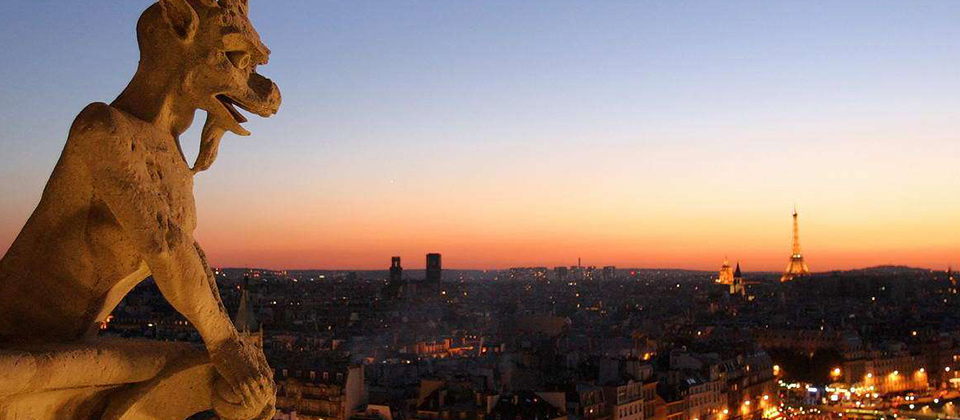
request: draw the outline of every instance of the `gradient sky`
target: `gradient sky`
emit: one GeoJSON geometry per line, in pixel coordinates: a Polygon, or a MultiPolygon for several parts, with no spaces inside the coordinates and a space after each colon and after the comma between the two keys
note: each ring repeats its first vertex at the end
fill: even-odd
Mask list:
{"type": "MultiPolygon", "coordinates": [[[[805,257],[814,271],[899,263],[940,269],[960,265],[960,37],[959,1],[596,1],[578,0],[389,1],[251,0],[251,17],[274,54],[261,72],[279,83],[285,102],[276,118],[248,122],[252,138],[226,137],[215,167],[197,177],[198,237],[215,265],[278,268],[386,268],[391,255],[403,255],[405,268],[422,268],[425,252],[443,252],[445,267],[472,268],[574,264],[578,256],[591,265],[717,269],[725,254],[749,270],[781,270],[790,256],[790,209],[799,204],[805,257]]],[[[0,3],[0,110],[0,253],[6,250],[36,204],[76,114],[90,101],[112,101],[136,69],[135,21],[149,1],[6,0],[0,3]]],[[[198,142],[197,127],[181,138],[192,162],[198,142]]]]}

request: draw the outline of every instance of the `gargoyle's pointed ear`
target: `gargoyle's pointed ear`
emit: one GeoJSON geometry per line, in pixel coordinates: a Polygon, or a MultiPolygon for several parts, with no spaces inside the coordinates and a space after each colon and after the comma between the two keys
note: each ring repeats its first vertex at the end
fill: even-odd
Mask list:
{"type": "Polygon", "coordinates": [[[196,12],[187,0],[159,0],[163,17],[180,39],[184,41],[191,41],[198,30],[199,18],[196,12]]]}

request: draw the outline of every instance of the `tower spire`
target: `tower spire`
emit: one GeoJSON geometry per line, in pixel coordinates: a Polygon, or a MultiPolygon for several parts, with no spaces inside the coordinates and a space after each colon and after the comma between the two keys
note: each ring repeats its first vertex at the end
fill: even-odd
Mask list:
{"type": "Polygon", "coordinates": [[[242,338],[248,342],[262,348],[263,342],[263,337],[262,326],[257,319],[256,316],[252,298],[249,293],[249,278],[245,277],[242,289],[239,308],[234,320],[235,325],[242,338]]]}
{"type": "Polygon", "coordinates": [[[793,218],[793,233],[792,256],[798,256],[802,254],[799,239],[798,214],[795,206],[792,216],[793,218]]]}
{"type": "Polygon", "coordinates": [[[791,259],[781,278],[781,282],[785,282],[793,279],[796,277],[809,274],[809,269],[805,263],[802,254],[799,238],[798,211],[795,204],[792,215],[793,219],[793,238],[791,259]]]}

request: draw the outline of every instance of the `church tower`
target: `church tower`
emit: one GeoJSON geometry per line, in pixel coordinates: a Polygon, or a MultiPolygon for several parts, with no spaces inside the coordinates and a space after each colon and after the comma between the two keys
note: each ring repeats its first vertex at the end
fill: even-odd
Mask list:
{"type": "Polygon", "coordinates": [[[391,298],[396,298],[400,297],[404,289],[403,280],[403,269],[401,265],[401,256],[395,256],[391,258],[391,265],[389,271],[389,279],[385,289],[384,297],[391,298]]]}
{"type": "Polygon", "coordinates": [[[794,209],[793,216],[793,238],[792,253],[790,261],[781,278],[781,282],[786,282],[792,280],[797,277],[809,274],[809,270],[803,258],[799,240],[798,213],[796,209],[794,209]]]}
{"type": "Polygon", "coordinates": [[[234,320],[234,324],[243,340],[256,346],[262,348],[263,346],[263,334],[262,327],[256,317],[251,296],[249,295],[247,280],[246,278],[241,293],[239,308],[234,320]]]}
{"type": "Polygon", "coordinates": [[[729,291],[731,295],[739,294],[742,296],[746,295],[744,280],[742,275],[739,260],[738,262],[729,287],[729,291]]]}

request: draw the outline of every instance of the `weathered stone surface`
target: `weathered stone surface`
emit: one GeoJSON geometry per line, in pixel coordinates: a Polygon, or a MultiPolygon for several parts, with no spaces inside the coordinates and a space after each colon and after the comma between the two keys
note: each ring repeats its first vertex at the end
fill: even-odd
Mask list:
{"type": "MultiPolygon", "coordinates": [[[[161,343],[143,340],[108,339],[90,343],[47,344],[0,350],[0,418],[6,419],[87,418],[103,409],[108,402],[121,402],[116,393],[132,384],[149,384],[153,381],[188,367],[210,366],[209,359],[203,350],[184,343],[161,343]]],[[[193,413],[207,409],[201,407],[193,413]]]]}
{"type": "Polygon", "coordinates": [[[281,102],[276,84],[255,72],[258,65],[266,64],[269,52],[250,23],[246,0],[161,0],[143,12],[137,26],[141,56],[136,75],[113,104],[95,103],[86,107],[75,120],[60,158],[45,188],[41,201],[0,263],[0,418],[35,419],[176,419],[214,406],[225,419],[267,418],[273,411],[274,387],[270,370],[260,349],[243,343],[223,308],[212,272],[192,234],[197,224],[192,177],[214,163],[221,138],[227,132],[250,135],[241,125],[247,120],[235,107],[266,117],[275,114],[281,102]],[[165,298],[197,328],[203,338],[206,352],[181,344],[96,339],[98,327],[134,285],[152,275],[165,298]],[[198,159],[191,168],[180,150],[179,136],[188,129],[198,108],[207,112],[198,159]]]}

